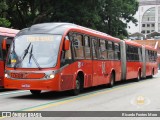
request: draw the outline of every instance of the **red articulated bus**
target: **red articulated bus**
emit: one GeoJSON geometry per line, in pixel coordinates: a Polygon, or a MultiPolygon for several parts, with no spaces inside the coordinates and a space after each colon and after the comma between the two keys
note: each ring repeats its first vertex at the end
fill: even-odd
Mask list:
{"type": "Polygon", "coordinates": [[[127,61],[126,62],[126,68],[124,65],[123,69],[124,68],[128,69],[126,71],[127,75],[126,73],[126,78],[124,79],[131,79],[136,77],[134,76],[137,76],[137,80],[139,80],[141,78],[146,78],[147,76],[151,77],[158,72],[157,54],[157,50],[149,46],[144,46],[135,42],[130,41],[126,41],[126,57],[127,61]]]}
{"type": "Polygon", "coordinates": [[[157,62],[157,50],[147,46],[143,46],[137,43],[129,41],[124,41],[101,32],[73,24],[69,23],[44,23],[40,24],[34,25],[29,28],[24,29],[19,32],[16,36],[9,52],[6,64],[5,83],[5,88],[14,89],[30,90],[32,94],[40,94],[41,90],[62,91],[71,90],[74,95],[79,94],[81,89],[104,84],[112,87],[116,81],[120,81],[125,80],[136,78],[138,80],[147,76],[152,76],[157,73],[158,69],[157,62]]]}
{"type": "Polygon", "coordinates": [[[144,65],[143,70],[144,74],[143,72],[143,77],[144,77],[148,76],[153,77],[154,74],[157,73],[158,73],[158,55],[156,50],[150,46],[146,45],[145,48],[145,56],[144,54],[145,60],[143,64],[144,64],[143,67],[144,65]]]}
{"type": "Polygon", "coordinates": [[[15,36],[19,31],[19,30],[12,29],[8,28],[0,27],[0,44],[1,42],[0,51],[0,87],[1,87],[5,86],[3,84],[4,75],[4,71],[5,65],[4,66],[6,58],[9,47],[12,41],[15,36]],[[5,46],[3,46],[3,43],[5,43],[5,46]]]}

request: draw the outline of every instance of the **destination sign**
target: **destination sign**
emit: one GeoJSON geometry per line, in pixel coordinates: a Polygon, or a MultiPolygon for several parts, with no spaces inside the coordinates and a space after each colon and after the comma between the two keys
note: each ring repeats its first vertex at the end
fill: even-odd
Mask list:
{"type": "Polygon", "coordinates": [[[52,41],[54,40],[54,37],[52,36],[27,36],[27,41],[30,42],[39,42],[52,41]]]}

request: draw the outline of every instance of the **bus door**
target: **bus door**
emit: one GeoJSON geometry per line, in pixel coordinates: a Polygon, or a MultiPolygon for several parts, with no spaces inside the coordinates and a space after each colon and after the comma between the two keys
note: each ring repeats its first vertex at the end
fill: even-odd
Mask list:
{"type": "Polygon", "coordinates": [[[83,70],[85,74],[85,78],[84,85],[85,87],[89,87],[93,85],[93,81],[92,76],[93,71],[92,66],[93,66],[91,54],[91,46],[90,37],[86,35],[84,35],[83,43],[84,49],[84,51],[85,59],[83,63],[84,69],[83,70]]]}
{"type": "Polygon", "coordinates": [[[91,42],[92,40],[92,55],[93,63],[92,61],[93,66],[92,64],[93,74],[92,73],[93,77],[93,86],[99,85],[102,84],[104,79],[101,77],[103,77],[102,73],[103,75],[102,68],[104,64],[103,61],[97,59],[99,59],[99,42],[96,38],[92,38],[91,42]]]}
{"type": "Polygon", "coordinates": [[[92,69],[93,71],[92,67],[93,63],[92,65],[91,49],[90,37],[86,35],[83,35],[79,33],[69,33],[69,38],[72,42],[72,50],[74,61],[75,62],[71,65],[70,66],[70,71],[71,69],[73,74],[76,71],[83,71],[84,75],[84,88],[86,88],[92,86],[93,82],[91,81],[93,80],[92,77],[92,69]]]}

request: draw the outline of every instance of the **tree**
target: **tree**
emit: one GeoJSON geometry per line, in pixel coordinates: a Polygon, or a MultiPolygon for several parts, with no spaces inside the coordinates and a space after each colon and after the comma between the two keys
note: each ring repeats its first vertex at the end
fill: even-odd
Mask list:
{"type": "Polygon", "coordinates": [[[20,29],[31,26],[33,24],[41,23],[46,22],[68,22],[73,23],[87,27],[107,33],[114,36],[127,36],[127,30],[126,32],[127,23],[131,21],[135,23],[137,22],[135,18],[133,16],[136,12],[138,8],[138,2],[135,0],[83,0],[79,1],[71,0],[12,0],[12,2],[9,0],[2,0],[5,2],[0,2],[1,3],[5,6],[2,13],[4,14],[6,20],[10,21],[12,26],[15,28],[20,29]]]}
{"type": "Polygon", "coordinates": [[[5,1],[1,1],[3,2],[0,2],[0,26],[3,27],[9,27],[11,23],[10,22],[10,21],[6,19],[6,11],[8,8],[7,3],[6,5],[5,1]]]}
{"type": "Polygon", "coordinates": [[[133,17],[136,12],[138,9],[138,2],[135,0],[105,0],[105,3],[102,8],[101,16],[103,20],[103,24],[105,29],[102,30],[105,31],[109,34],[113,35],[114,36],[120,36],[122,35],[127,36],[128,34],[126,30],[127,26],[127,22],[128,23],[131,21],[136,24],[137,20],[133,17]]]}
{"type": "Polygon", "coordinates": [[[21,28],[27,27],[33,24],[47,22],[69,22],[73,23],[92,28],[96,29],[99,23],[100,23],[101,17],[100,18],[99,13],[101,6],[101,0],[91,0],[85,1],[87,0],[82,0],[79,2],[78,2],[74,0],[62,0],[60,1],[54,0],[12,0],[12,2],[10,2],[10,0],[5,0],[8,6],[8,8],[6,11],[7,15],[6,16],[7,19],[11,21],[12,24],[10,24],[16,28],[23,29],[21,28]]]}

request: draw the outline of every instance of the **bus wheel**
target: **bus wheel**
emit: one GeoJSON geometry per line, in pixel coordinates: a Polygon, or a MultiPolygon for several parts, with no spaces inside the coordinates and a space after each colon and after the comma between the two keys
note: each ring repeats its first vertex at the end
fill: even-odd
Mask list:
{"type": "Polygon", "coordinates": [[[78,95],[80,92],[81,87],[79,86],[81,86],[80,82],[80,78],[78,76],[76,79],[76,85],[75,89],[74,89],[71,91],[72,95],[78,95]]]}
{"type": "Polygon", "coordinates": [[[110,80],[109,87],[113,87],[115,82],[115,77],[113,73],[112,73],[110,77],[110,80]]]}
{"type": "Polygon", "coordinates": [[[30,92],[34,95],[40,95],[41,91],[42,90],[30,90],[30,92]]]}

